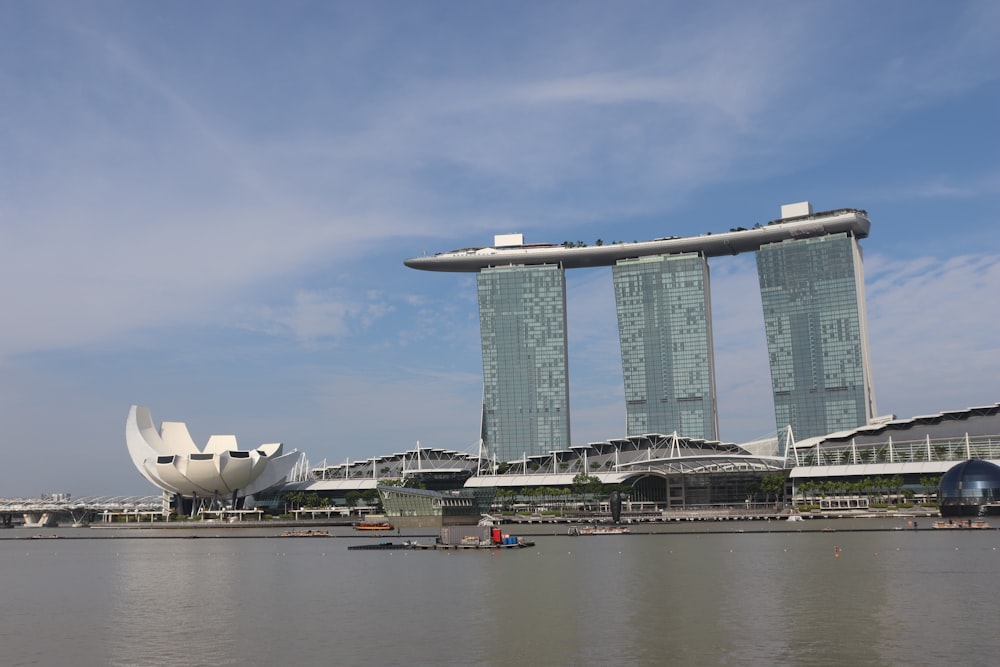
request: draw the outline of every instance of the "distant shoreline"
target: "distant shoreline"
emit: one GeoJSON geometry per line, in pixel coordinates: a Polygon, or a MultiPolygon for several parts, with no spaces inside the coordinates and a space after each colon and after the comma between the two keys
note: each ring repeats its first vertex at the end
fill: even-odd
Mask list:
{"type": "MultiPolygon", "coordinates": [[[[906,520],[941,519],[939,510],[908,508],[902,511],[872,510],[854,510],[796,513],[782,512],[760,513],[746,513],[739,511],[692,510],[625,516],[620,523],[628,526],[635,532],[645,526],[666,526],[686,523],[745,522],[765,523],[772,522],[802,523],[806,522],[847,519],[906,520]],[[802,521],[788,521],[790,517],[801,517],[802,521]]],[[[311,519],[272,519],[233,521],[220,521],[215,519],[158,521],[94,522],[85,527],[101,530],[117,529],[136,530],[161,529],[167,530],[246,529],[328,527],[351,528],[359,522],[358,518],[328,517],[311,519]]],[[[584,524],[611,524],[610,516],[598,514],[562,516],[546,515],[533,515],[493,516],[502,525],[533,526],[564,526],[584,524]]],[[[377,531],[377,534],[395,533],[394,529],[386,531],[377,531]]],[[[22,524],[6,528],[25,528],[22,524]]],[[[29,527],[45,531],[46,527],[29,527]]]]}
{"type": "MultiPolygon", "coordinates": [[[[384,539],[388,536],[417,537],[436,537],[436,533],[427,533],[427,528],[396,529],[363,533],[351,530],[355,522],[340,519],[272,520],[229,522],[209,520],[157,522],[96,523],[81,527],[36,527],[14,526],[9,530],[0,532],[0,539],[195,539],[199,538],[360,539],[384,539]],[[320,537],[283,536],[280,531],[314,527],[338,528],[342,530],[320,537]]],[[[914,512],[908,509],[905,513],[887,512],[832,512],[821,514],[730,515],[688,512],[664,517],[660,514],[629,518],[623,523],[629,527],[629,535],[673,535],[696,534],[860,532],[917,531],[933,530],[933,522],[941,518],[937,511],[914,512]],[[877,522],[882,525],[848,525],[849,519],[877,522]],[[789,521],[788,516],[801,516],[802,520],[789,521]]],[[[611,519],[602,516],[546,517],[520,515],[516,517],[503,517],[502,525],[516,527],[519,533],[535,536],[568,536],[568,528],[575,525],[608,524],[611,519]]]]}

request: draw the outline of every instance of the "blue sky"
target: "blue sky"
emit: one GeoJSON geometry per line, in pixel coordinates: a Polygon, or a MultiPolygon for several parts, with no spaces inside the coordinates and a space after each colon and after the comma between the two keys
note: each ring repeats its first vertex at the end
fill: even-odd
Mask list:
{"type": "MultiPolygon", "coordinates": [[[[879,412],[903,417],[1000,402],[1000,298],[1000,4],[992,2],[526,2],[502,3],[419,2],[0,2],[0,433],[0,495],[152,493],[126,456],[124,423],[130,404],[147,405],[156,421],[186,421],[199,444],[215,433],[233,433],[244,447],[277,440],[305,452],[315,466],[424,446],[474,450],[482,385],[474,275],[421,273],[403,267],[403,258],[470,245],[489,245],[495,233],[523,232],[529,242],[630,240],[718,231],[775,219],[782,204],[810,199],[817,211],[848,207],[867,209],[874,227],[864,246],[874,381],[879,412]]],[[[723,439],[739,442],[774,434],[770,382],[753,256],[740,256],[711,262],[720,420],[723,439]]],[[[624,435],[624,406],[610,268],[568,273],[572,433],[575,444],[624,435]]]]}

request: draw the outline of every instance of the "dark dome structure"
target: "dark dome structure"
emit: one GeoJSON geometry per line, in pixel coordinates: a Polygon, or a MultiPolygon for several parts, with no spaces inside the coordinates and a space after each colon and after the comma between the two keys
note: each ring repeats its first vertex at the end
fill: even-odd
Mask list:
{"type": "Polygon", "coordinates": [[[993,515],[1000,515],[1000,467],[988,461],[974,459],[961,462],[951,468],[941,477],[938,489],[939,507],[942,517],[969,517],[993,515]]]}

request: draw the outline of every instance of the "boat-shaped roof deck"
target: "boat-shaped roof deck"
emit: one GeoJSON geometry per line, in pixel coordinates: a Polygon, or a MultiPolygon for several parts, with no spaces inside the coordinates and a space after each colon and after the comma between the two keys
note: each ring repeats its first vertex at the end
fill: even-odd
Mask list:
{"type": "Polygon", "coordinates": [[[847,232],[860,239],[868,236],[871,224],[865,211],[854,209],[842,209],[777,220],[748,229],[739,228],[726,232],[687,237],[665,237],[648,241],[615,243],[606,245],[579,247],[550,244],[530,244],[506,247],[472,247],[404,260],[405,265],[414,269],[448,272],[477,272],[486,267],[554,264],[567,268],[584,268],[614,265],[618,260],[639,258],[644,256],[698,253],[707,257],[739,254],[758,250],[761,246],[786,240],[816,237],[847,232]]]}

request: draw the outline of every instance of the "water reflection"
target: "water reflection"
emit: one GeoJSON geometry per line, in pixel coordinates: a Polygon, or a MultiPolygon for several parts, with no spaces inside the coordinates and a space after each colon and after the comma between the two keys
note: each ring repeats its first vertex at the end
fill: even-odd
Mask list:
{"type": "Polygon", "coordinates": [[[961,533],[928,531],[674,534],[585,537],[538,536],[535,549],[498,552],[348,552],[351,539],[58,540],[44,544],[0,539],[5,616],[0,628],[6,664],[217,665],[327,664],[554,665],[729,665],[936,664],[957,659],[967,664],[992,664],[1000,643],[990,629],[1000,580],[1000,532],[989,531],[961,533]]]}
{"type": "Polygon", "coordinates": [[[246,559],[238,559],[227,543],[213,540],[203,543],[190,540],[124,542],[115,558],[111,586],[113,596],[108,621],[113,629],[108,644],[110,665],[149,665],[234,664],[238,653],[234,636],[238,627],[238,607],[232,603],[241,597],[238,588],[240,579],[235,573],[246,559]],[[185,652],[184,646],[197,646],[197,654],[185,652]]]}

